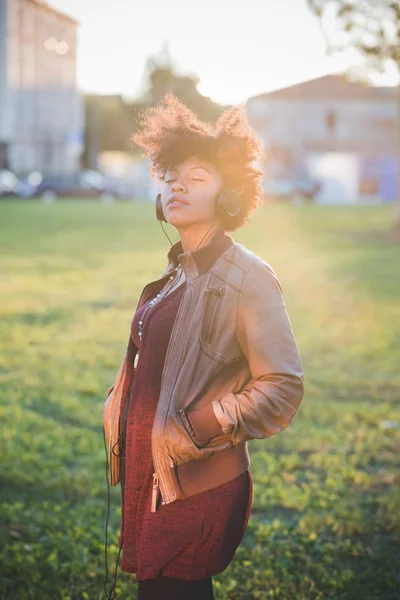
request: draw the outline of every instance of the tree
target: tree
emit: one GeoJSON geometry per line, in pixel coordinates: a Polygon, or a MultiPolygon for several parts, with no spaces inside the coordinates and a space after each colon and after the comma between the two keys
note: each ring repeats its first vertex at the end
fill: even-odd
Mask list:
{"type": "Polygon", "coordinates": [[[114,150],[136,154],[141,154],[142,149],[130,141],[138,126],[137,117],[142,109],[159,104],[166,92],[170,90],[198,115],[201,120],[212,123],[216,121],[223,110],[230,107],[230,105],[221,106],[205,96],[201,95],[197,89],[200,79],[195,75],[181,75],[177,73],[172,63],[166,42],[158,55],[147,59],[143,87],[143,91],[135,101],[127,102],[119,95],[89,95],[85,96],[86,120],[85,150],[83,157],[83,166],[91,168],[97,168],[97,156],[101,151],[114,150]]]}
{"type": "MultiPolygon", "coordinates": [[[[200,79],[196,74],[179,74],[176,69],[171,58],[167,40],[157,54],[148,58],[146,63],[143,86],[143,92],[133,107],[133,120],[131,130],[132,135],[137,127],[136,117],[141,109],[159,104],[167,92],[171,91],[191,109],[195,112],[202,121],[214,123],[223,111],[230,107],[230,105],[221,105],[202,95],[197,89],[200,79]]],[[[132,147],[132,152],[141,151],[134,143],[132,147]]]]}
{"type": "Polygon", "coordinates": [[[128,152],[130,148],[129,129],[132,118],[132,105],[125,102],[120,95],[101,95],[89,94],[85,96],[85,147],[82,159],[83,166],[87,168],[97,169],[97,156],[101,151],[119,151],[128,152]]]}
{"type": "MultiPolygon", "coordinates": [[[[368,80],[370,74],[374,71],[383,72],[389,63],[394,64],[400,75],[400,4],[398,0],[307,0],[309,6],[314,14],[319,18],[328,46],[327,50],[329,54],[343,51],[349,48],[356,50],[362,58],[364,67],[350,69],[353,74],[358,73],[361,79],[368,80]]],[[[398,178],[397,199],[394,212],[394,238],[400,244],[400,133],[398,143],[398,178]]],[[[400,85],[399,87],[399,131],[400,129],[400,85]]]]}

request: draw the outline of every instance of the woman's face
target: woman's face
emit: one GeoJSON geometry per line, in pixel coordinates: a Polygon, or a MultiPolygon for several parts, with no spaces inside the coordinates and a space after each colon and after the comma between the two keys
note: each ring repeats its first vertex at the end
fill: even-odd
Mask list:
{"type": "Polygon", "coordinates": [[[211,225],[216,219],[216,226],[220,224],[220,220],[216,217],[215,206],[216,198],[223,186],[222,177],[212,163],[196,157],[192,156],[172,169],[167,170],[162,186],[161,195],[161,200],[164,214],[167,221],[178,229],[192,226],[196,224],[200,225],[211,225]],[[176,201],[172,201],[175,195],[176,201]]]}

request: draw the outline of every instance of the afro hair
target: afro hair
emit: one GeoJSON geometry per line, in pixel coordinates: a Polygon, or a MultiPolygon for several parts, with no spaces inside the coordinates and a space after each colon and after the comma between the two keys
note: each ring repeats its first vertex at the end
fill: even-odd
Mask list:
{"type": "Polygon", "coordinates": [[[227,230],[233,231],[246,224],[252,214],[263,199],[262,178],[264,173],[257,168],[257,163],[263,156],[263,145],[248,122],[243,106],[241,105],[225,110],[218,118],[215,124],[205,123],[174,94],[168,91],[159,105],[140,110],[137,118],[138,130],[132,137],[133,142],[144,149],[146,156],[152,161],[151,178],[157,181],[163,181],[166,171],[192,156],[196,156],[213,164],[222,176],[225,188],[237,190],[241,196],[241,211],[234,217],[227,215],[223,224],[227,230]]]}

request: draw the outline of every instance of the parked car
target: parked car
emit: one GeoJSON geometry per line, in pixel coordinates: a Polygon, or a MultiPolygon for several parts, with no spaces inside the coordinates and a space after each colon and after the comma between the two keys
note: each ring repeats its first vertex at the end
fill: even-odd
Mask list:
{"type": "Polygon", "coordinates": [[[298,196],[306,203],[310,203],[314,202],[316,194],[320,191],[321,185],[319,181],[308,176],[304,176],[295,181],[295,191],[298,196]]]}
{"type": "Polygon", "coordinates": [[[308,203],[313,201],[320,188],[320,182],[306,175],[296,178],[294,177],[278,178],[267,181],[264,184],[264,196],[268,201],[277,202],[288,202],[298,198],[308,203]]]}
{"type": "Polygon", "coordinates": [[[275,179],[269,180],[264,183],[264,197],[269,201],[273,202],[286,201],[290,201],[295,191],[295,187],[293,183],[290,179],[286,178],[277,178],[275,179]]]}
{"type": "Polygon", "coordinates": [[[35,192],[35,186],[31,185],[28,180],[20,179],[11,171],[3,168],[0,172],[0,197],[20,197],[24,198],[33,196],[35,192]]]}
{"type": "Polygon", "coordinates": [[[119,198],[124,197],[123,190],[121,183],[113,179],[105,177],[99,172],[92,170],[84,170],[80,172],[69,174],[45,175],[35,191],[35,196],[45,198],[70,197],[84,197],[88,198],[95,197],[119,198]]]}

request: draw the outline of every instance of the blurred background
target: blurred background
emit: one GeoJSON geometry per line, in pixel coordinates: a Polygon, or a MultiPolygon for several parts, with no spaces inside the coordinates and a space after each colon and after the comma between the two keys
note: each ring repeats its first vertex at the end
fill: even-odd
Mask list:
{"type": "MultiPolygon", "coordinates": [[[[283,599],[398,600],[400,585],[400,409],[400,4],[389,0],[255,0],[185,2],[181,0],[146,2],[127,0],[0,0],[0,422],[0,600],[103,599],[105,523],[107,505],[101,410],[124,353],[140,290],[164,270],[169,243],[155,218],[156,184],[150,180],[150,163],[131,141],[139,109],[157,104],[171,90],[205,121],[214,122],[224,109],[241,103],[263,144],[264,200],[248,225],[231,236],[270,263],[280,280],[305,372],[305,398],[291,426],[277,436],[249,442],[254,490],[252,513],[246,534],[231,565],[214,580],[216,600],[283,599]]],[[[113,489],[109,533],[109,582],[114,574],[120,513],[119,488],[113,489]]],[[[117,598],[136,598],[133,575],[119,572],[117,598]]],[[[165,225],[175,242],[178,232],[165,225]]]]}
{"type": "Polygon", "coordinates": [[[154,200],[155,189],[149,180],[149,164],[129,140],[135,129],[135,114],[143,107],[157,104],[168,90],[172,90],[206,121],[214,121],[223,109],[236,103],[244,104],[250,121],[264,143],[265,194],[268,199],[329,203],[394,202],[399,193],[399,20],[397,2],[363,1],[283,0],[275,3],[252,0],[245,6],[239,1],[227,10],[226,4],[206,2],[200,7],[193,6],[190,19],[187,7],[178,0],[169,3],[145,6],[125,0],[95,3],[75,0],[32,1],[22,0],[0,0],[1,77],[0,82],[0,194],[38,197],[87,196],[154,200]]]}

